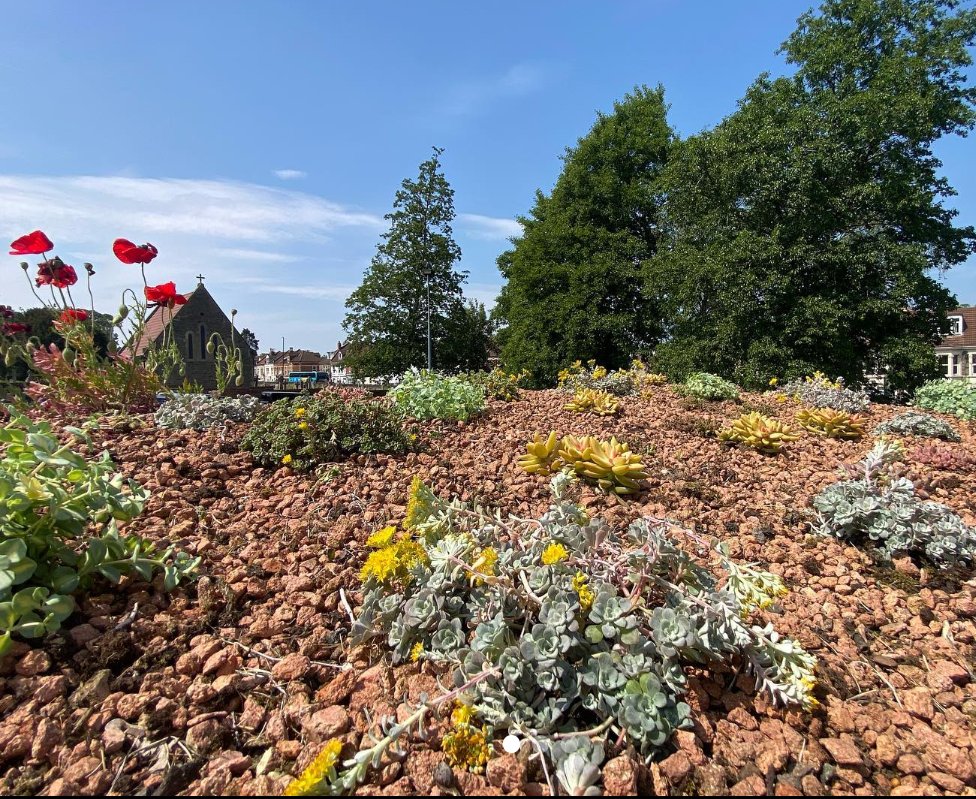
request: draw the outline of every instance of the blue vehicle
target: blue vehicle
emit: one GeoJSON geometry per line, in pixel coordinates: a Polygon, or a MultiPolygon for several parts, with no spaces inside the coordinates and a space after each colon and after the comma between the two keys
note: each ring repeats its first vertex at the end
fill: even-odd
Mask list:
{"type": "Polygon", "coordinates": [[[295,371],[288,373],[287,382],[293,384],[314,384],[330,382],[331,378],[329,372],[319,372],[315,371],[305,372],[300,372],[295,371]]]}

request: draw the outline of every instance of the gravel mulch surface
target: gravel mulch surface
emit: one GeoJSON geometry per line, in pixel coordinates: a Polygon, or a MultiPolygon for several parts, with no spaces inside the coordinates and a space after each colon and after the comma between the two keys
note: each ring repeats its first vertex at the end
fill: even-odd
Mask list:
{"type": "MultiPolygon", "coordinates": [[[[97,445],[108,449],[121,469],[151,490],[146,512],[128,528],[202,556],[201,578],[169,594],[136,581],[89,596],[59,634],[0,660],[0,794],[277,794],[328,739],[339,736],[356,748],[382,714],[402,714],[421,693],[436,691],[436,676],[414,664],[391,669],[377,650],[350,650],[344,643],[350,622],[339,589],[355,609],[367,534],[403,517],[410,480],[419,474],[435,491],[523,515],[541,512],[548,504],[547,480],[522,473],[515,462],[535,431],[616,436],[644,454],[652,475],[646,492],[628,503],[584,489],[584,504],[620,526],[641,515],[664,515],[729,545],[732,556],[780,574],[792,590],[769,618],[818,657],[820,708],[812,713],[775,709],[735,672],[693,672],[688,700],[693,707],[694,729],[677,733],[672,752],[648,768],[619,752],[604,767],[605,793],[938,795],[976,792],[976,682],[973,678],[976,584],[967,570],[921,568],[907,560],[882,567],[854,547],[809,534],[806,513],[811,497],[837,478],[837,466],[859,460],[872,444],[804,436],[777,458],[722,446],[706,433],[754,406],[789,421],[796,408],[747,394],[744,403],[694,403],[662,386],[650,400],[624,399],[618,418],[599,419],[564,411],[565,394],[527,391],[517,403],[492,403],[486,414],[465,424],[428,424],[419,455],[358,457],[316,477],[259,468],[237,446],[242,427],[204,433],[158,430],[149,421],[133,432],[103,430],[97,445]]],[[[492,760],[485,776],[456,772],[449,787],[433,783],[441,757],[436,733],[427,741],[411,741],[406,759],[386,765],[361,794],[542,794],[547,790],[536,766],[509,754],[492,760]]],[[[948,504],[970,524],[976,523],[976,474],[939,472],[909,463],[901,467],[931,498],[948,504]]],[[[952,446],[976,456],[973,426],[954,421],[964,440],[952,446]]],[[[904,409],[873,406],[867,416],[869,428],[904,409]]]]}

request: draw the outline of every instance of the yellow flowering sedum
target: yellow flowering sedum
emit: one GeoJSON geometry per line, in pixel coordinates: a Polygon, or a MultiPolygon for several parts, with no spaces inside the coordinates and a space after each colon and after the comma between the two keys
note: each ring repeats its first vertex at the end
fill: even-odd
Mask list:
{"type": "MultiPolygon", "coordinates": [[[[428,563],[428,559],[423,547],[407,534],[402,538],[382,546],[368,556],[360,572],[360,578],[364,583],[371,578],[382,584],[397,582],[408,584],[412,579],[412,571],[415,566],[428,563]]],[[[391,528],[385,528],[369,538],[371,540],[377,536],[385,537],[386,530],[391,528]]]]}
{"type": "Polygon", "coordinates": [[[567,559],[569,554],[565,547],[559,543],[551,543],[542,552],[541,558],[544,565],[553,565],[567,559]]]}
{"type": "Polygon", "coordinates": [[[476,773],[483,772],[490,756],[490,750],[485,732],[467,724],[457,726],[442,739],[442,751],[448,763],[454,767],[466,769],[476,773]]]}
{"type": "Polygon", "coordinates": [[[579,570],[574,577],[572,583],[572,588],[578,595],[582,611],[585,614],[589,612],[595,599],[595,592],[588,586],[588,576],[579,570]]]}
{"type": "Polygon", "coordinates": [[[295,418],[300,419],[304,417],[307,413],[306,409],[302,407],[295,408],[294,414],[295,418]]]}
{"type": "Polygon", "coordinates": [[[282,794],[286,796],[298,796],[315,795],[323,782],[331,781],[335,776],[335,766],[338,760],[343,744],[339,739],[331,739],[299,777],[293,780],[282,794]]]}
{"type": "Polygon", "coordinates": [[[394,541],[397,529],[393,526],[387,526],[371,534],[367,540],[366,545],[371,548],[380,549],[390,546],[394,541]]]}
{"type": "Polygon", "coordinates": [[[406,513],[403,523],[404,528],[412,529],[425,522],[434,511],[434,503],[436,499],[431,491],[423,482],[419,476],[414,476],[409,493],[406,513]]]}
{"type": "Polygon", "coordinates": [[[292,454],[287,454],[282,457],[281,462],[283,465],[287,465],[291,463],[293,459],[291,455],[292,454]]]}
{"type": "MultiPolygon", "coordinates": [[[[498,560],[498,552],[494,547],[490,547],[482,549],[471,566],[471,570],[482,576],[496,576],[495,566],[498,560]]],[[[476,582],[483,582],[480,577],[475,576],[476,582]]]]}
{"type": "Polygon", "coordinates": [[[475,715],[475,709],[469,705],[462,703],[458,703],[452,713],[451,718],[452,724],[456,726],[465,725],[470,725],[475,715]]]}
{"type": "Polygon", "coordinates": [[[424,653],[424,647],[421,642],[417,642],[412,646],[410,653],[410,659],[412,662],[416,662],[421,659],[424,653]]]}

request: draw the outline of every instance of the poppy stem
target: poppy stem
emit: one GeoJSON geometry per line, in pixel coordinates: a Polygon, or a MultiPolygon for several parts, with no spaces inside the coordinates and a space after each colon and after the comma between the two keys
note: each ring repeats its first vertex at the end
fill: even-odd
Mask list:
{"type": "Polygon", "coordinates": [[[33,281],[27,273],[25,269],[24,271],[25,276],[28,281],[31,290],[33,294],[38,301],[42,306],[46,306],[46,304],[37,293],[35,286],[33,281]]]}
{"type": "Polygon", "coordinates": [[[95,317],[93,293],[91,287],[91,275],[86,268],[87,275],[86,282],[91,304],[91,333],[94,342],[95,324],[95,317]]]}

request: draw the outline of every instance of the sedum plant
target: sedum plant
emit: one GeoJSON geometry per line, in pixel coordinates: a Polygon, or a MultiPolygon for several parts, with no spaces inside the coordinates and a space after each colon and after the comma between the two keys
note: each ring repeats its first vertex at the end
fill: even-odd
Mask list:
{"type": "Polygon", "coordinates": [[[842,378],[832,381],[819,371],[801,380],[794,380],[782,385],[776,394],[795,398],[805,405],[814,408],[823,409],[827,408],[850,413],[858,413],[867,410],[870,404],[869,396],[863,391],[854,391],[845,387],[842,378]]]}
{"type": "Polygon", "coordinates": [[[407,415],[416,419],[466,420],[485,408],[485,392],[483,388],[461,377],[454,377],[424,370],[413,369],[406,373],[398,386],[389,392],[389,397],[407,415]]]}
{"type": "Polygon", "coordinates": [[[855,440],[862,438],[864,434],[864,424],[862,420],[844,411],[839,411],[828,408],[815,409],[817,410],[802,409],[797,412],[796,421],[802,427],[810,432],[832,438],[855,440]]]}
{"type": "Polygon", "coordinates": [[[976,529],[967,526],[957,514],[942,504],[922,500],[915,494],[913,482],[903,477],[892,477],[889,468],[891,463],[902,458],[902,448],[897,444],[883,440],[878,442],[864,460],[848,470],[847,479],[830,486],[815,497],[812,504],[816,514],[815,531],[823,535],[831,535],[874,550],[885,560],[902,551],[911,555],[923,555],[936,565],[950,565],[962,561],[973,562],[976,555],[976,529]]]}
{"type": "Polygon", "coordinates": [[[959,434],[947,423],[931,415],[914,411],[909,411],[898,415],[876,426],[873,432],[877,435],[911,435],[921,437],[937,438],[954,442],[960,441],[959,434]]]}
{"type": "Polygon", "coordinates": [[[225,397],[199,393],[175,393],[167,398],[161,407],[155,412],[155,422],[158,427],[174,429],[190,429],[203,430],[220,426],[227,420],[235,422],[251,422],[262,406],[260,400],[252,396],[225,397]]]}
{"type": "MultiPolygon", "coordinates": [[[[164,587],[169,590],[196,567],[199,561],[169,548],[159,553],[152,543],[135,535],[121,535],[116,523],[131,520],[140,514],[148,494],[135,482],[124,480],[106,452],[88,461],[68,444],[60,444],[47,423],[35,423],[9,407],[10,420],[0,431],[3,454],[0,471],[0,656],[9,648],[13,635],[36,639],[56,630],[76,608],[72,595],[87,588],[97,576],[118,584],[123,575],[133,573],[148,581],[158,569],[164,573],[164,587]]],[[[84,431],[69,426],[64,430],[87,441],[84,431]]]]}
{"type": "Polygon", "coordinates": [[[497,367],[491,371],[483,371],[471,372],[464,375],[464,379],[483,390],[485,396],[490,398],[507,402],[518,400],[520,396],[520,387],[522,382],[529,377],[530,373],[526,370],[516,374],[510,374],[501,368],[497,367]]]}
{"type": "Polygon", "coordinates": [[[520,457],[518,463],[520,467],[530,474],[548,475],[561,470],[571,472],[604,490],[619,495],[636,494],[640,489],[639,481],[647,478],[641,456],[631,452],[628,445],[613,437],[608,441],[601,441],[592,436],[583,437],[567,436],[560,439],[554,431],[544,440],[539,433],[527,444],[526,454],[520,457]]]}
{"type": "Polygon", "coordinates": [[[701,372],[690,375],[678,388],[679,393],[698,399],[711,401],[736,400],[741,396],[738,387],[722,378],[712,374],[701,372]]]}
{"type": "Polygon", "coordinates": [[[976,419],[976,387],[963,380],[944,379],[927,382],[917,389],[913,402],[915,406],[923,409],[936,411],[956,416],[961,419],[970,420],[976,419]]]}
{"type": "Polygon", "coordinates": [[[527,741],[542,755],[551,794],[558,788],[569,795],[597,795],[604,753],[624,741],[650,760],[667,746],[674,730],[690,726],[685,666],[733,662],[754,676],[757,688],[778,703],[812,708],[815,658],[755,614],[786,591],[778,577],[732,561],[722,545],[711,548],[703,539],[660,518],[642,518],[621,531],[588,514],[570,499],[572,479],[563,473],[552,478],[553,504],[539,519],[522,519],[439,499],[418,480],[412,488],[404,532],[375,539],[373,554],[411,542],[405,563],[398,552],[393,558],[404,568],[364,574],[364,600],[352,629],[353,643],[374,641],[388,647],[393,662],[428,661],[448,670],[451,680],[440,696],[426,699],[403,723],[387,722],[384,737],[340,765],[332,759],[318,784],[300,783],[304,793],[333,794],[351,790],[367,775],[363,763],[379,765],[393,738],[436,707],[453,708],[451,730],[441,747],[452,766],[480,769],[491,754],[490,742],[504,735],[527,741]],[[682,548],[682,542],[707,559],[704,566],[682,548]]]}
{"type": "Polygon", "coordinates": [[[925,442],[912,450],[907,456],[907,460],[925,465],[937,470],[955,472],[970,472],[976,464],[976,458],[970,453],[953,446],[939,442],[925,442]]]}
{"type": "Polygon", "coordinates": [[[594,389],[581,389],[576,392],[572,401],[564,406],[565,409],[580,413],[589,413],[600,416],[608,416],[615,415],[619,408],[619,402],[613,395],[607,392],[594,389]]]}
{"type": "Polygon", "coordinates": [[[610,372],[605,367],[597,365],[596,360],[589,360],[585,366],[578,359],[567,368],[560,371],[558,375],[558,389],[574,393],[587,388],[607,392],[616,396],[630,396],[638,393],[641,385],[639,370],[617,370],[610,372]]]}
{"type": "Polygon", "coordinates": [[[322,391],[314,395],[301,395],[292,400],[284,399],[273,403],[259,412],[241,441],[241,447],[251,452],[258,463],[267,466],[287,465],[300,471],[312,470],[320,464],[342,460],[353,454],[388,453],[405,453],[411,448],[413,436],[404,429],[404,413],[384,400],[346,400],[340,392],[322,391]]]}
{"type": "Polygon", "coordinates": [[[780,451],[784,443],[796,440],[799,436],[792,429],[780,422],[754,411],[750,413],[744,414],[734,421],[730,427],[719,432],[718,439],[722,442],[732,444],[739,444],[750,447],[769,454],[775,454],[780,451]]]}

